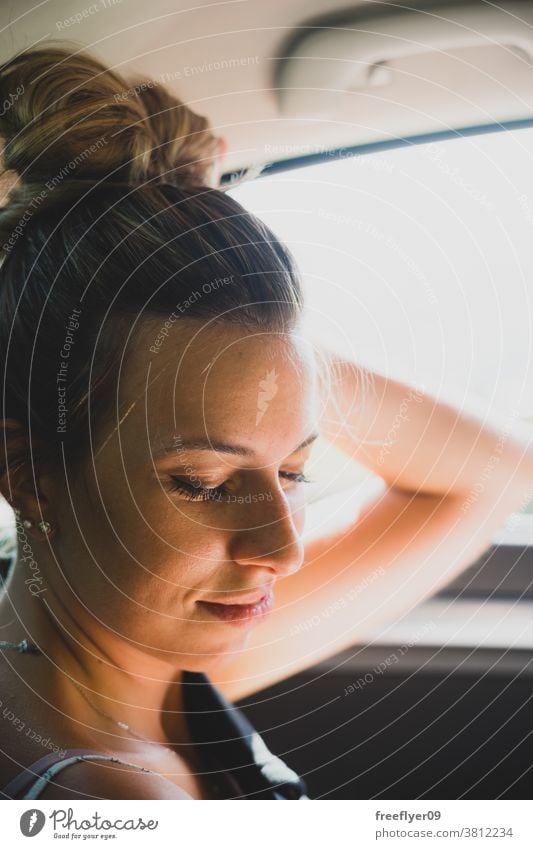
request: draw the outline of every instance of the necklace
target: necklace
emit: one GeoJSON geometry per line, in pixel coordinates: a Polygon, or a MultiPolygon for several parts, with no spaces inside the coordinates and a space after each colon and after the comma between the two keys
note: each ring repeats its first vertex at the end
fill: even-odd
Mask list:
{"type": "Polygon", "coordinates": [[[0,641],[0,649],[5,648],[13,648],[20,652],[35,654],[42,654],[41,650],[34,644],[28,644],[27,640],[23,639],[17,644],[4,641],[0,641]]]}
{"type": "MultiPolygon", "coordinates": [[[[176,751],[169,746],[150,740],[137,732],[128,724],[122,721],[116,719],[98,707],[83,691],[80,685],[69,676],[67,676],[77,689],[85,700],[96,712],[133,736],[140,741],[154,745],[158,745],[175,755],[176,751]]],[[[18,644],[0,640],[0,652],[4,649],[14,649],[21,653],[25,653],[43,656],[42,650],[35,643],[28,643],[27,639],[22,639],[18,644]]],[[[205,774],[201,773],[203,777],[202,785],[209,788],[214,794],[214,796],[209,795],[204,798],[217,798],[219,790],[218,783],[212,779],[210,773],[205,774]],[[205,781],[209,775],[209,782],[205,781]]],[[[194,754],[195,764],[197,755],[194,754]]],[[[145,767],[141,768],[146,771],[145,767]]]]}
{"type": "MultiPolygon", "coordinates": [[[[143,742],[162,746],[170,751],[175,752],[168,745],[158,743],[145,737],[137,732],[128,724],[122,721],[116,719],[98,707],[88,696],[77,682],[72,679],[69,679],[78,690],[87,703],[99,714],[129,733],[137,739],[143,742]]],[[[35,644],[30,644],[25,638],[18,643],[13,643],[5,641],[0,641],[0,650],[10,648],[17,650],[20,653],[27,653],[37,655],[43,655],[42,650],[35,644]]]]}

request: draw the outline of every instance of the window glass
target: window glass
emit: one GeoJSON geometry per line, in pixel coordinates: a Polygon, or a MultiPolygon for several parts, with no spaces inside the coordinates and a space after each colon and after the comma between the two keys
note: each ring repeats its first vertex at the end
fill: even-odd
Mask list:
{"type": "Polygon", "coordinates": [[[294,252],[304,275],[311,327],[325,342],[365,363],[438,389],[448,387],[496,399],[500,405],[518,404],[522,415],[533,415],[533,371],[531,365],[531,334],[533,259],[533,128],[407,146],[383,152],[350,156],[250,181],[230,190],[236,198],[263,218],[294,252]]]}
{"type": "MultiPolygon", "coordinates": [[[[475,393],[500,410],[514,410],[533,421],[532,317],[533,275],[533,129],[521,129],[419,144],[363,155],[350,155],[244,182],[229,191],[247,208],[257,213],[287,243],[297,259],[304,278],[309,329],[315,339],[369,367],[459,399],[475,393]]],[[[364,475],[363,469],[347,463],[333,450],[323,445],[316,461],[320,479],[311,499],[364,475]]]]}

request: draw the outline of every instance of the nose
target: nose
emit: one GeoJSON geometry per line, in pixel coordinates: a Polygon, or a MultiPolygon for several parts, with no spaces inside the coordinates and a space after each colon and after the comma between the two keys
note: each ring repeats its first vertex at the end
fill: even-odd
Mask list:
{"type": "Polygon", "coordinates": [[[271,501],[256,505],[240,514],[247,524],[234,531],[230,544],[230,556],[233,561],[243,565],[268,567],[280,577],[289,575],[299,570],[302,565],[304,557],[304,549],[300,529],[303,524],[303,507],[298,508],[298,522],[295,523],[294,516],[283,492],[274,493],[271,501]]]}

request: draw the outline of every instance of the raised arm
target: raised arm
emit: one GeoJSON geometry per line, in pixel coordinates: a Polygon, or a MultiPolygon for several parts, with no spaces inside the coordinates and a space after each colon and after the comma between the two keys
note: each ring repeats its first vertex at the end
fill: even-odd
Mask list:
{"type": "Polygon", "coordinates": [[[424,389],[361,370],[354,364],[328,356],[328,375],[324,383],[323,434],[346,452],[383,478],[381,492],[365,504],[355,504],[341,525],[323,519],[324,507],[313,504],[314,519],[305,537],[305,563],[299,572],[276,582],[276,609],[265,623],[255,629],[246,650],[232,659],[214,679],[230,698],[244,697],[322,660],[358,642],[360,631],[388,624],[437,591],[478,558],[490,546],[493,536],[511,512],[521,510],[533,495],[533,467],[532,430],[512,413],[487,416],[480,402],[455,403],[439,400],[424,389]]]}
{"type": "Polygon", "coordinates": [[[470,395],[463,399],[439,399],[423,387],[405,383],[366,369],[329,353],[324,353],[324,405],[321,425],[323,435],[349,455],[373,471],[397,489],[430,494],[476,496],[496,484],[504,487],[525,485],[524,495],[533,486],[533,429],[521,420],[515,410],[488,414],[488,404],[470,395]]]}

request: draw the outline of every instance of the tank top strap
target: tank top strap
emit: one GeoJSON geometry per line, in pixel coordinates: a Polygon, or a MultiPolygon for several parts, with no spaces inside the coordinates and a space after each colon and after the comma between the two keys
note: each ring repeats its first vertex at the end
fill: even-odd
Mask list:
{"type": "MultiPolygon", "coordinates": [[[[269,750],[261,736],[241,710],[226,699],[203,672],[184,671],[183,676],[183,707],[191,738],[204,764],[220,781],[222,798],[245,799],[309,799],[306,782],[283,761],[269,750]]],[[[0,799],[36,798],[54,774],[77,760],[109,760],[149,772],[146,768],[90,749],[74,748],[46,755],[23,770],[0,791],[0,799]],[[26,789],[25,796],[18,795],[26,789]]]]}
{"type": "Polygon", "coordinates": [[[20,798],[29,799],[37,798],[53,776],[62,769],[77,761],[92,760],[106,760],[135,767],[144,772],[151,771],[136,764],[127,762],[91,749],[79,748],[73,748],[47,754],[22,771],[0,790],[0,799],[16,799],[25,789],[26,793],[20,798]]]}

